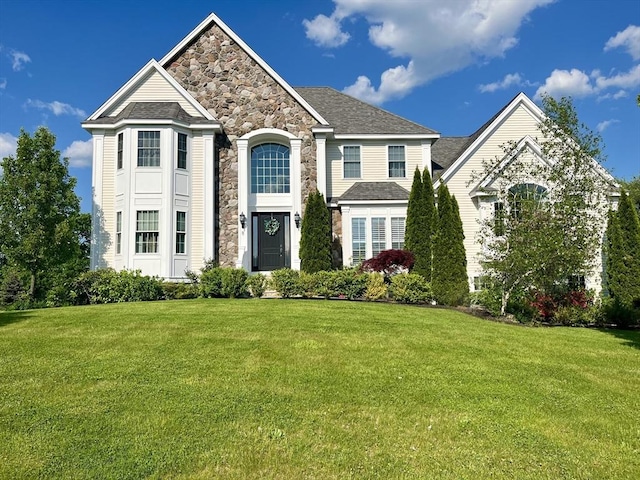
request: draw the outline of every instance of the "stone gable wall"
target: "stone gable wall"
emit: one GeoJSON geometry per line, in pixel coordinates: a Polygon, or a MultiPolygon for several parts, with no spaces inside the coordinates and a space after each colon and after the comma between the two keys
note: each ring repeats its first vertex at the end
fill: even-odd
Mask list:
{"type": "Polygon", "coordinates": [[[317,185],[316,148],[311,128],[318,122],[260,66],[241,48],[214,23],[167,66],[167,72],[220,122],[227,137],[228,142],[216,142],[220,146],[216,157],[219,161],[218,170],[219,194],[216,199],[219,210],[217,227],[219,234],[218,259],[221,265],[234,266],[237,255],[238,233],[237,205],[238,201],[238,160],[236,139],[252,131],[262,128],[277,128],[289,132],[302,140],[301,165],[303,206],[310,191],[315,190],[317,185]]]}

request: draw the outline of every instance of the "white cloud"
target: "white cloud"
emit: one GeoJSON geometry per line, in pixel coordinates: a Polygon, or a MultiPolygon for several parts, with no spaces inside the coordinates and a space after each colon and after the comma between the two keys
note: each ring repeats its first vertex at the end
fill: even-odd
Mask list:
{"type": "Polygon", "coordinates": [[[0,133],[0,158],[6,157],[10,155],[15,155],[17,147],[17,137],[16,137],[9,133],[0,133]]]}
{"type": "MultiPolygon", "coordinates": [[[[544,94],[557,98],[562,96],[583,97],[599,94],[608,88],[627,89],[640,86],[640,65],[637,65],[628,72],[615,74],[609,77],[604,76],[600,71],[595,70],[589,75],[582,71],[577,69],[567,70],[554,70],[541,87],[536,91],[535,98],[538,99],[544,94]]],[[[612,98],[617,99],[626,96],[626,92],[618,90],[615,94],[604,94],[599,98],[612,98]]]]}
{"type": "Polygon", "coordinates": [[[12,60],[12,69],[15,71],[19,71],[23,69],[26,63],[31,62],[30,57],[26,53],[13,50],[9,50],[9,56],[12,60]]]}
{"type": "Polygon", "coordinates": [[[79,168],[91,166],[93,150],[92,139],[85,141],[73,141],[71,145],[64,150],[62,154],[63,158],[69,158],[69,162],[70,166],[79,168]]]}
{"type": "Polygon", "coordinates": [[[614,124],[619,123],[619,120],[615,119],[611,119],[599,123],[596,128],[597,128],[598,132],[602,132],[610,126],[614,124]]]}
{"type": "Polygon", "coordinates": [[[7,79],[5,78],[0,78],[0,89],[5,89],[7,85],[7,79]]]}
{"type": "Polygon", "coordinates": [[[640,26],[630,25],[625,30],[618,32],[615,36],[610,38],[605,44],[604,51],[606,51],[620,47],[624,47],[634,60],[640,60],[640,26]]]}
{"type": "Polygon", "coordinates": [[[83,118],[87,116],[84,110],[76,108],[68,104],[57,101],[49,102],[49,103],[38,100],[27,99],[27,102],[25,103],[25,107],[31,107],[43,110],[47,110],[51,111],[54,115],[58,116],[63,115],[71,115],[83,118]]]}
{"type": "Polygon", "coordinates": [[[628,97],[629,95],[627,91],[623,90],[620,90],[614,93],[609,93],[599,96],[597,100],[600,101],[608,99],[612,99],[616,100],[622,98],[628,97]]]}
{"type": "Polygon", "coordinates": [[[320,14],[312,20],[302,20],[306,31],[306,36],[318,46],[323,47],[338,47],[346,43],[351,36],[341,30],[340,18],[335,14],[330,17],[320,14]]]}
{"type": "Polygon", "coordinates": [[[369,40],[376,46],[387,51],[394,57],[407,59],[405,63],[381,73],[380,84],[377,88],[368,77],[360,76],[353,85],[345,88],[345,92],[358,93],[363,99],[380,103],[390,99],[403,97],[417,86],[479,62],[502,56],[518,42],[516,35],[521,25],[533,10],[555,0],[459,0],[455,2],[443,2],[439,0],[394,0],[333,0],[337,8],[331,18],[335,26],[335,32],[342,32],[342,22],[350,17],[363,16],[369,24],[369,40]],[[391,85],[399,79],[403,80],[401,85],[391,85]]]}
{"type": "Polygon", "coordinates": [[[482,84],[478,86],[480,93],[490,93],[494,92],[498,90],[503,90],[508,88],[512,86],[531,86],[532,84],[522,78],[520,74],[516,73],[514,74],[508,74],[500,81],[487,84],[482,84]]]}

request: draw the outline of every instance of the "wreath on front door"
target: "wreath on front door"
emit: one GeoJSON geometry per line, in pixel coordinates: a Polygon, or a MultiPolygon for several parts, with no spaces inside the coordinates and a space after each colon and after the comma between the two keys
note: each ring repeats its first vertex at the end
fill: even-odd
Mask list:
{"type": "Polygon", "coordinates": [[[264,223],[265,231],[268,235],[273,236],[277,233],[280,227],[280,223],[275,218],[271,218],[264,221],[264,223]]]}

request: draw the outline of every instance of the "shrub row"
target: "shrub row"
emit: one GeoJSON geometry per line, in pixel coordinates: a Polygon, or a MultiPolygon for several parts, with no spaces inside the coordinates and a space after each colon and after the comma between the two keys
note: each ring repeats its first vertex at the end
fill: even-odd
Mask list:
{"type": "Polygon", "coordinates": [[[331,298],[360,299],[372,301],[384,299],[388,299],[401,303],[410,303],[415,304],[432,302],[433,297],[430,286],[421,275],[405,273],[394,275],[387,282],[381,273],[368,273],[353,269],[349,269],[333,271],[323,271],[310,274],[289,269],[281,269],[271,272],[270,286],[282,297],[287,298],[298,296],[309,298],[314,297],[331,298]]]}

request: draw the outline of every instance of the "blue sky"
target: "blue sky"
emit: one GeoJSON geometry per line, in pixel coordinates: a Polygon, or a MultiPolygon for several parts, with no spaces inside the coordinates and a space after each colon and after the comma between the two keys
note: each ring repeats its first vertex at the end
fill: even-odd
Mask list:
{"type": "Polygon", "coordinates": [[[640,0],[460,0],[451,3],[438,0],[277,0],[183,0],[179,2],[64,0],[0,0],[0,156],[13,154],[20,127],[32,132],[40,125],[48,126],[57,137],[57,148],[71,160],[71,174],[77,178],[83,211],[91,211],[90,136],[79,125],[152,58],[160,59],[212,11],[220,17],[292,86],[330,86],[361,98],[440,132],[444,136],[470,135],[520,91],[537,100],[543,90],[554,96],[572,95],[580,120],[603,136],[607,161],[605,165],[616,177],[628,179],[640,175],[640,109],[635,102],[640,90],[640,0]]]}

